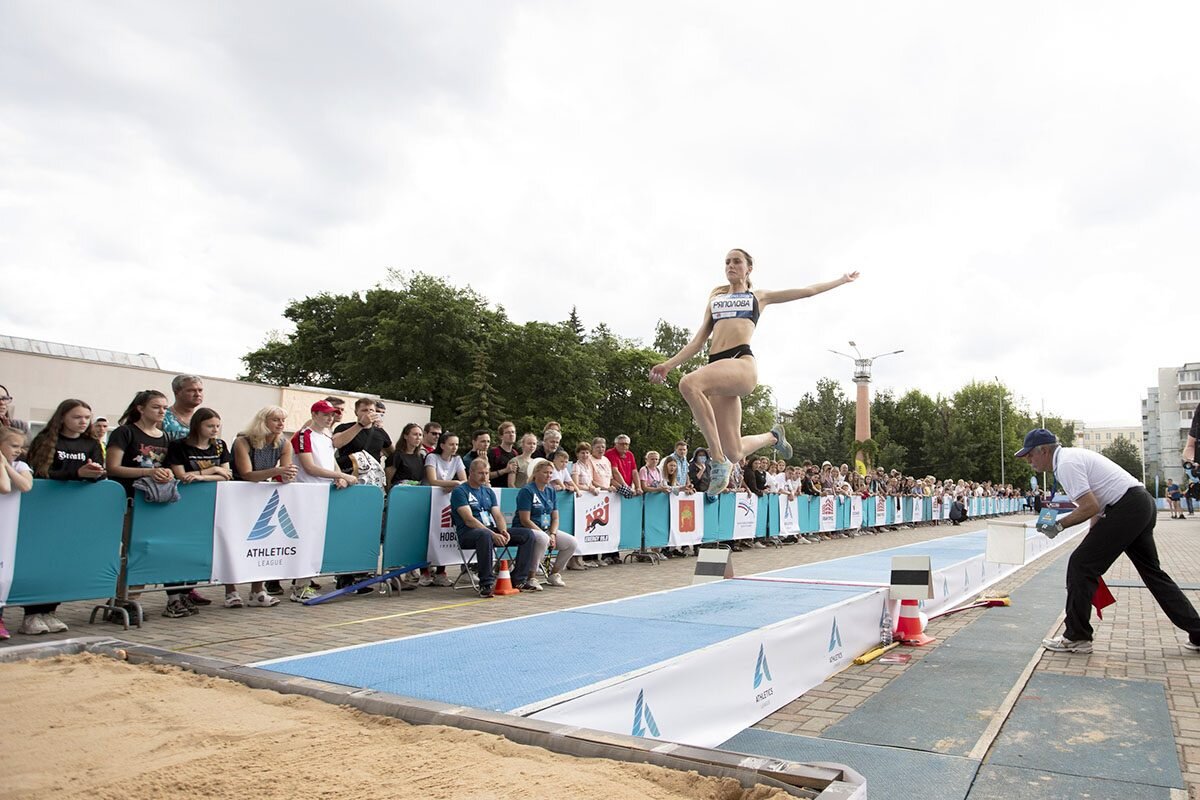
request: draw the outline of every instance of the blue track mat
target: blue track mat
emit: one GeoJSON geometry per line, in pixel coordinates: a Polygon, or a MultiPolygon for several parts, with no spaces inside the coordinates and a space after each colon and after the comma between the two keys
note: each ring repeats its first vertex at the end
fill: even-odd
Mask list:
{"type": "Polygon", "coordinates": [[[725,581],[675,591],[430,634],[364,645],[261,664],[263,668],[291,675],[418,698],[499,711],[509,711],[620,676],[772,624],[860,596],[861,588],[725,581]],[[537,680],[522,680],[523,664],[537,669],[537,680]],[[498,676],[495,664],[509,664],[511,677],[498,676]]]}
{"type": "Polygon", "coordinates": [[[942,539],[853,556],[762,573],[761,577],[839,581],[871,582],[885,584],[890,583],[891,561],[894,556],[911,555],[930,556],[933,570],[938,570],[949,567],[984,553],[986,547],[987,531],[976,531],[942,539]]]}
{"type": "Polygon", "coordinates": [[[848,765],[866,778],[869,798],[873,800],[962,800],[970,788],[979,764],[974,760],[931,753],[835,741],[751,728],[720,745],[722,749],[801,762],[824,761],[848,765]]]}

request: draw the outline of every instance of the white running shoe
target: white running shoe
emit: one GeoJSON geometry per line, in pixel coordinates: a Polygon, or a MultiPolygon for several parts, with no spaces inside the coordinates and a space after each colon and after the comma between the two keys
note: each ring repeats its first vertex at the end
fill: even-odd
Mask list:
{"type": "Polygon", "coordinates": [[[790,459],[793,454],[793,448],[786,440],[784,427],[781,423],[777,423],[770,431],[776,438],[776,442],[774,448],[784,460],[790,459]]]}
{"type": "Polygon", "coordinates": [[[58,618],[53,612],[49,613],[43,613],[41,616],[42,621],[47,626],[49,633],[57,633],[69,630],[68,626],[58,618]]]}
{"type": "Polygon", "coordinates": [[[18,630],[19,633],[27,635],[37,635],[49,633],[50,631],[49,627],[43,619],[41,614],[26,614],[18,630]]]}

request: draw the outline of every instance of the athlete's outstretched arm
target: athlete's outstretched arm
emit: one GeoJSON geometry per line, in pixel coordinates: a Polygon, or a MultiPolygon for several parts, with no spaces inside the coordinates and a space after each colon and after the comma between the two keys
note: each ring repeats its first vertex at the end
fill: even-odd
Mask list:
{"type": "Polygon", "coordinates": [[[650,380],[654,383],[663,383],[668,373],[700,352],[708,338],[712,326],[711,309],[707,307],[701,324],[692,338],[676,355],[666,361],[654,366],[650,371],[650,380]]]}
{"type": "Polygon", "coordinates": [[[845,274],[837,279],[802,288],[786,290],[762,291],[757,294],[761,308],[774,303],[782,303],[810,297],[825,292],[856,280],[859,276],[859,272],[855,271],[845,274]]]}

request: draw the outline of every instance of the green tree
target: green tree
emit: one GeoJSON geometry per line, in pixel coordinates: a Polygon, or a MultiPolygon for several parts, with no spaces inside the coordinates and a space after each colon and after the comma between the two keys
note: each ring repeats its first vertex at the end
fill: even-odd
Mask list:
{"type": "Polygon", "coordinates": [[[491,431],[497,427],[503,416],[501,405],[501,399],[492,383],[496,376],[489,368],[488,354],[483,348],[475,350],[472,363],[472,367],[466,379],[466,392],[459,398],[457,407],[458,413],[453,430],[459,432],[461,441],[467,439],[474,430],[483,429],[491,431]]]}
{"type": "Polygon", "coordinates": [[[1123,436],[1119,436],[1110,444],[1101,450],[1101,454],[1113,461],[1140,481],[1142,473],[1142,461],[1135,444],[1123,436]]]}

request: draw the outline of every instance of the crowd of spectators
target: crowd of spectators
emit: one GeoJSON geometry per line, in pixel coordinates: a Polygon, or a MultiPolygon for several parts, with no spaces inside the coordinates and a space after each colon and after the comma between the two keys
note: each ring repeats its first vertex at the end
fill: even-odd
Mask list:
{"type": "MultiPolygon", "coordinates": [[[[627,498],[651,493],[702,494],[709,488],[709,451],[680,440],[665,457],[654,449],[637,456],[629,436],[564,443],[560,424],[548,421],[541,432],[520,434],[513,422],[501,422],[496,432],[475,429],[465,438],[435,422],[406,424],[397,444],[383,427],[386,404],[370,397],[356,400],[348,422],[344,400],[331,396],[312,404],[310,419],[289,436],[284,408],[262,407],[227,444],[220,413],[204,405],[204,382],[197,376],[179,375],[171,383],[172,399],[153,388],[136,393],[114,429],[82,400],[65,399],[31,443],[28,423],[10,416],[11,395],[0,384],[0,494],[29,490],[33,476],[55,480],[116,480],[131,498],[139,490],[150,503],[178,498],[178,484],[231,480],[324,483],[338,490],[357,483],[376,486],[421,485],[440,487],[451,493],[452,516],[462,547],[476,550],[480,592],[488,597],[494,588],[494,548],[512,545],[517,551],[513,585],[523,591],[542,591],[537,567],[552,553],[543,570],[547,586],[566,587],[563,570],[583,571],[622,563],[618,553],[577,556],[575,538],[559,530],[556,492],[590,493],[613,491],[627,498]],[[515,519],[504,519],[496,502],[495,488],[519,489],[515,519]]],[[[965,519],[970,497],[1019,497],[1012,486],[907,476],[880,468],[862,475],[843,464],[789,463],[754,454],[738,462],[726,492],[795,497],[833,495],[938,497],[950,505],[954,525],[965,519]]],[[[236,586],[225,585],[225,608],[273,607],[284,593],[298,603],[315,596],[321,588],[314,578],[302,578],[285,588],[278,580],[252,583],[244,599],[236,586]]],[[[876,534],[899,526],[731,541],[734,550],[876,534]]],[[[168,585],[165,618],[186,618],[213,602],[189,584],[168,585]]],[[[55,614],[57,604],[26,606],[20,633],[33,634],[66,630],[55,614]]],[[[453,585],[442,566],[411,573],[393,584],[397,590],[453,585]]],[[[666,549],[660,554],[669,558],[695,555],[693,548],[666,549]]],[[[339,588],[362,576],[336,576],[339,588]]],[[[9,636],[0,618],[0,639],[9,636]]],[[[130,587],[131,598],[143,587],[130,587]]]]}

